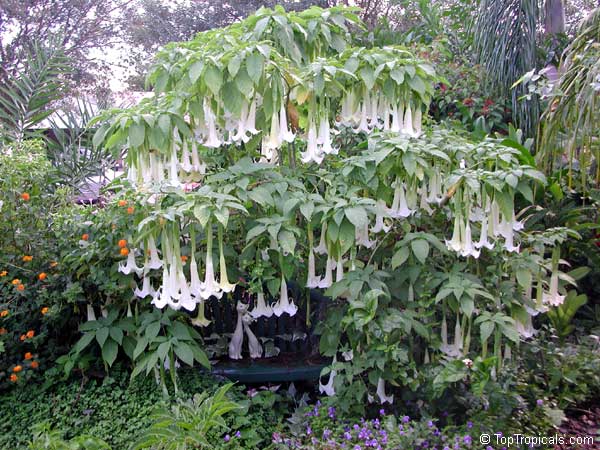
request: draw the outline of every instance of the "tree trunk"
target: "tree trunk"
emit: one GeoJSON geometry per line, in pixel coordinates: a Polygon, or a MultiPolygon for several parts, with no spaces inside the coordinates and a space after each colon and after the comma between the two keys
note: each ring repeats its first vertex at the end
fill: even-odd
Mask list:
{"type": "Polygon", "coordinates": [[[544,23],[546,35],[554,35],[566,32],[565,31],[565,13],[563,0],[546,0],[545,5],[545,20],[544,23]]]}

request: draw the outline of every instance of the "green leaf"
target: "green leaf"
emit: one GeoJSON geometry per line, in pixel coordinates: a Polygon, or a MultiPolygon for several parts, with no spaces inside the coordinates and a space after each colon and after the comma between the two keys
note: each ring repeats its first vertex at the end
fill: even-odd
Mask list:
{"type": "Polygon", "coordinates": [[[285,230],[281,230],[278,235],[278,242],[284,252],[287,252],[293,255],[295,250],[296,244],[296,239],[293,233],[289,231],[285,230]]]}
{"type": "Polygon", "coordinates": [[[145,337],[149,340],[147,341],[152,342],[158,335],[160,331],[160,327],[161,327],[160,321],[156,321],[149,324],[146,328],[145,333],[145,337]]]}
{"type": "Polygon", "coordinates": [[[421,264],[425,264],[427,258],[429,253],[430,248],[429,244],[426,240],[422,239],[416,239],[411,242],[411,247],[413,252],[415,256],[421,263],[421,264]]]}
{"type": "Polygon", "coordinates": [[[242,55],[238,54],[231,58],[228,64],[228,70],[230,74],[230,75],[233,79],[237,74],[240,68],[241,62],[241,56],[242,55]]]}
{"type": "Polygon", "coordinates": [[[110,368],[116,359],[118,352],[118,344],[113,339],[109,338],[102,347],[102,356],[103,360],[107,363],[110,368]]]}
{"type": "Polygon", "coordinates": [[[166,358],[171,347],[171,343],[168,341],[160,344],[157,349],[156,352],[160,361],[165,361],[166,358]]]}
{"type": "Polygon", "coordinates": [[[144,143],[145,131],[145,126],[137,123],[133,123],[129,129],[129,140],[130,146],[135,148],[140,146],[144,143]]]}
{"type": "Polygon", "coordinates": [[[396,269],[396,268],[401,266],[408,258],[410,254],[410,249],[409,251],[408,247],[402,246],[393,256],[391,262],[392,269],[396,269]]]}
{"type": "Polygon", "coordinates": [[[367,66],[362,68],[359,73],[368,90],[372,90],[375,84],[375,76],[373,68],[367,66]]]}
{"type": "Polygon", "coordinates": [[[411,78],[410,78],[408,82],[409,85],[412,89],[420,94],[424,94],[426,90],[426,87],[421,77],[416,76],[411,78]]]}
{"type": "Polygon", "coordinates": [[[486,321],[481,323],[480,328],[480,333],[481,341],[482,343],[486,341],[490,337],[494,330],[495,326],[494,322],[490,321],[486,321]]]}
{"type": "Polygon", "coordinates": [[[170,333],[175,337],[180,340],[191,340],[192,338],[189,331],[188,327],[184,324],[176,321],[170,329],[170,333]]]}
{"type": "Polygon", "coordinates": [[[211,365],[205,352],[197,346],[193,345],[191,348],[193,352],[195,360],[201,364],[203,366],[208,369],[210,369],[211,365]]]}
{"type": "Polygon", "coordinates": [[[148,344],[148,339],[144,337],[141,337],[137,342],[137,343],[133,352],[133,359],[136,360],[145,350],[148,344]]]}
{"type": "Polygon", "coordinates": [[[248,74],[255,84],[259,84],[258,83],[262,75],[264,62],[264,57],[259,53],[253,53],[246,58],[246,69],[248,74]]]}
{"type": "Polygon", "coordinates": [[[79,353],[90,344],[95,337],[95,333],[93,333],[89,332],[89,333],[84,334],[74,346],[73,349],[75,353],[79,353]]]}
{"type": "Polygon", "coordinates": [[[300,205],[300,211],[303,216],[309,221],[310,221],[314,210],[314,203],[310,202],[305,202],[300,205]]]}
{"type": "Polygon", "coordinates": [[[188,76],[192,84],[193,84],[197,81],[201,74],[204,67],[204,62],[202,61],[195,61],[189,68],[188,76]]]}
{"type": "Polygon", "coordinates": [[[248,196],[257,203],[262,206],[270,205],[269,206],[275,205],[271,193],[264,186],[258,186],[252,190],[248,194],[248,196]]]}
{"type": "Polygon", "coordinates": [[[109,335],[109,329],[106,327],[105,327],[98,329],[96,332],[96,339],[101,348],[102,347],[103,347],[109,335]]]}
{"type": "Polygon", "coordinates": [[[193,366],[194,359],[194,355],[189,345],[183,342],[178,342],[175,346],[174,350],[177,357],[190,366],[193,366]]]}
{"type": "Polygon", "coordinates": [[[355,227],[359,228],[363,228],[368,222],[368,217],[366,212],[364,208],[360,206],[353,206],[345,209],[345,214],[348,219],[355,227]]]}
{"type": "Polygon", "coordinates": [[[204,77],[204,81],[206,85],[212,92],[216,96],[218,96],[223,80],[221,71],[212,65],[207,67],[204,77]]]}
{"type": "Polygon", "coordinates": [[[110,337],[114,340],[120,345],[122,345],[123,337],[123,331],[118,327],[111,327],[109,331],[110,337]]]}

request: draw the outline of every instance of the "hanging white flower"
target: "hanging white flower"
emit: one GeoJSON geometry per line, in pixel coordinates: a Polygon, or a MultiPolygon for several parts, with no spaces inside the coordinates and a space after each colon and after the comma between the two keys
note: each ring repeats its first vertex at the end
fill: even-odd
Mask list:
{"type": "Polygon", "coordinates": [[[214,272],[212,254],[212,230],[209,223],[207,227],[207,251],[206,256],[205,279],[203,286],[203,290],[200,295],[204,300],[208,299],[212,296],[216,297],[220,299],[222,297],[223,293],[219,284],[215,279],[214,272]]]}
{"type": "Polygon", "coordinates": [[[296,135],[288,128],[287,117],[286,109],[283,102],[280,109],[280,140],[290,143],[294,141],[296,135]]]}
{"type": "Polygon", "coordinates": [[[360,227],[355,227],[355,241],[356,245],[360,245],[368,249],[372,248],[375,245],[376,241],[370,241],[369,236],[368,223],[366,223],[360,227]]]}
{"type": "Polygon", "coordinates": [[[419,106],[415,108],[412,121],[413,135],[415,137],[419,137],[422,133],[422,111],[420,106],[419,106]]]}
{"type": "Polygon", "coordinates": [[[389,217],[385,203],[382,199],[378,199],[376,205],[376,216],[375,225],[369,230],[373,233],[378,233],[382,231],[386,233],[391,229],[391,225],[386,224],[384,219],[389,217]]]}
{"type": "Polygon", "coordinates": [[[542,297],[543,303],[549,305],[557,307],[563,304],[565,296],[558,293],[558,274],[554,270],[550,278],[549,292],[543,292],[542,297]]]}
{"type": "Polygon", "coordinates": [[[190,161],[190,153],[189,153],[187,141],[184,141],[182,145],[182,153],[181,168],[184,172],[189,173],[194,169],[194,168],[190,161]]]}
{"type": "Polygon", "coordinates": [[[318,288],[321,278],[316,275],[314,250],[310,247],[308,258],[308,271],[307,282],[306,287],[311,288],[318,288]]]}
{"type": "Polygon", "coordinates": [[[463,248],[464,244],[463,245],[463,240],[464,232],[462,228],[463,224],[462,216],[458,213],[456,213],[454,223],[453,235],[450,241],[446,241],[447,248],[456,252],[460,252],[463,248]]]}
{"type": "Polygon", "coordinates": [[[128,275],[134,271],[139,277],[143,273],[144,267],[137,267],[135,260],[134,252],[133,250],[129,252],[127,259],[126,264],[120,263],[119,262],[118,271],[126,275],[128,275]]]}
{"type": "Polygon", "coordinates": [[[317,140],[317,133],[316,126],[314,120],[310,120],[308,131],[307,142],[307,147],[305,152],[301,152],[301,161],[304,163],[308,163],[312,161],[318,164],[322,162],[324,156],[323,155],[318,145],[317,140]]]}
{"type": "Polygon", "coordinates": [[[214,114],[207,101],[205,101],[204,106],[204,112],[208,134],[207,138],[203,145],[207,147],[217,148],[221,146],[222,142],[219,136],[216,126],[216,119],[214,114]]]}
{"type": "Polygon", "coordinates": [[[198,312],[197,316],[193,319],[192,318],[191,322],[193,326],[202,327],[207,327],[212,322],[206,318],[205,315],[205,302],[202,300],[198,302],[198,312]]]}
{"type": "Polygon", "coordinates": [[[405,218],[410,216],[414,211],[408,207],[405,195],[404,184],[399,181],[396,181],[395,184],[394,199],[393,197],[392,207],[387,211],[390,217],[397,218],[405,218]]]}
{"type": "Polygon", "coordinates": [[[192,168],[193,172],[196,172],[201,174],[205,174],[206,170],[206,166],[205,163],[200,160],[197,147],[196,142],[193,141],[191,145],[192,151],[192,168]]]}
{"type": "MultiPolygon", "coordinates": [[[[336,375],[336,370],[330,369],[329,376],[327,384],[323,385],[319,378],[319,392],[328,396],[335,396],[334,380],[336,375]]],[[[332,365],[337,363],[335,355],[333,360],[332,365]]]]}
{"type": "Polygon", "coordinates": [[[142,282],[142,287],[140,290],[137,286],[134,290],[134,295],[139,298],[145,298],[149,296],[152,296],[155,292],[155,291],[150,282],[150,278],[146,275],[144,275],[142,282]]]}
{"type": "Polygon", "coordinates": [[[464,237],[462,249],[460,251],[461,256],[472,256],[477,259],[480,255],[480,251],[475,249],[472,242],[472,237],[470,223],[469,219],[467,217],[466,221],[466,225],[464,231],[464,237]]]}
{"type": "Polygon", "coordinates": [[[402,133],[403,133],[411,137],[413,137],[415,134],[413,127],[412,110],[410,104],[408,104],[405,111],[404,119],[402,129],[402,133]]]}
{"type": "Polygon", "coordinates": [[[158,254],[158,250],[157,250],[154,238],[151,234],[149,236],[145,247],[147,254],[149,251],[150,261],[146,262],[144,266],[144,270],[158,269],[162,266],[162,262],[158,254]]]}
{"type": "Polygon", "coordinates": [[[253,310],[249,312],[252,317],[256,319],[260,317],[264,317],[268,318],[273,315],[273,311],[272,307],[266,304],[264,294],[262,291],[257,294],[256,304],[253,310]]]}
{"type": "Polygon", "coordinates": [[[328,258],[326,264],[326,271],[325,275],[319,284],[318,288],[326,289],[330,287],[333,283],[333,269],[336,263],[332,257],[328,253],[328,258]]]}
{"type": "Polygon", "coordinates": [[[320,254],[326,254],[327,252],[326,239],[327,226],[327,222],[323,222],[322,225],[319,244],[318,246],[314,248],[315,253],[320,254]]]}
{"type": "Polygon", "coordinates": [[[483,247],[490,249],[494,249],[494,244],[488,241],[488,219],[485,213],[482,216],[480,238],[478,242],[473,245],[479,249],[483,247]]]}
{"type": "Polygon", "coordinates": [[[394,395],[388,396],[385,391],[385,382],[383,378],[379,377],[377,385],[377,389],[376,393],[378,397],[381,404],[387,403],[392,404],[394,399],[394,395]]]}
{"type": "Polygon", "coordinates": [[[282,276],[281,281],[280,298],[273,307],[273,313],[279,318],[282,314],[287,313],[291,316],[295,315],[297,311],[297,307],[292,300],[289,299],[288,294],[287,284],[283,275],[282,276]]]}
{"type": "MultiPolygon", "coordinates": [[[[402,105],[398,105],[394,104],[392,108],[392,112],[391,113],[392,117],[392,121],[391,125],[389,129],[393,132],[398,133],[402,130],[401,119],[403,113],[403,109],[402,105]]],[[[386,129],[385,126],[384,124],[384,129],[386,129]]]]}

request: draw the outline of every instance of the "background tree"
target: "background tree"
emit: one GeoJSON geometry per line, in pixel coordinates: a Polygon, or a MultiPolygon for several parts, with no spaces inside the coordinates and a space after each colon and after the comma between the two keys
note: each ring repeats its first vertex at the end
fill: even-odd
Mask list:
{"type": "Polygon", "coordinates": [[[56,40],[56,36],[60,36],[60,46],[64,49],[64,53],[73,63],[74,70],[69,76],[79,85],[92,83],[96,77],[92,74],[103,67],[103,61],[91,52],[96,49],[106,49],[116,42],[120,25],[119,19],[130,11],[131,0],[0,0],[0,80],[19,71],[26,60],[34,42],[44,45],[56,40]]]}

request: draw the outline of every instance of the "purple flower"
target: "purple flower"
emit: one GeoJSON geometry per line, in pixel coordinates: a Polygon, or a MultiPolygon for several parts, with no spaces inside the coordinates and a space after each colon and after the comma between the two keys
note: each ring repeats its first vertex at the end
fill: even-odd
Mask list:
{"type": "Polygon", "coordinates": [[[323,432],[323,439],[329,439],[332,433],[331,430],[327,429],[326,428],[323,432]]]}
{"type": "Polygon", "coordinates": [[[429,420],[428,423],[428,427],[430,428],[434,427],[434,425],[433,421],[429,420]]]}
{"type": "Polygon", "coordinates": [[[542,399],[538,399],[536,402],[537,406],[540,407],[544,404],[544,401],[542,399]]]}
{"type": "Polygon", "coordinates": [[[229,434],[226,434],[224,438],[225,443],[226,442],[229,442],[231,438],[229,434]]]}
{"type": "Polygon", "coordinates": [[[353,450],[362,450],[362,447],[361,446],[357,444],[357,445],[354,446],[353,450]]]}
{"type": "Polygon", "coordinates": [[[238,432],[237,430],[234,436],[237,438],[240,438],[241,437],[241,433],[238,429],[238,432]]]}
{"type": "Polygon", "coordinates": [[[328,415],[331,419],[335,419],[336,413],[336,408],[334,407],[329,407],[328,410],[328,415]]]}
{"type": "Polygon", "coordinates": [[[279,433],[275,432],[273,432],[272,437],[272,442],[275,443],[280,443],[282,442],[281,435],[279,433]]]}
{"type": "Polygon", "coordinates": [[[383,416],[385,415],[385,409],[380,409],[379,412],[380,415],[383,416]]]}
{"type": "Polygon", "coordinates": [[[307,425],[306,431],[307,435],[311,435],[312,434],[312,430],[310,426],[311,425],[307,425]]]}
{"type": "Polygon", "coordinates": [[[343,435],[346,440],[351,440],[352,438],[351,434],[347,431],[343,435]]]}
{"type": "Polygon", "coordinates": [[[379,419],[374,419],[372,422],[374,426],[377,430],[378,427],[379,429],[380,423],[379,419]]]}
{"type": "Polygon", "coordinates": [[[410,421],[410,417],[405,415],[404,417],[403,415],[402,422],[404,423],[408,423],[410,421]]]}
{"type": "Polygon", "coordinates": [[[493,447],[488,445],[486,448],[486,450],[493,450],[493,447]]]}
{"type": "Polygon", "coordinates": [[[450,447],[446,446],[442,449],[445,450],[451,450],[450,447]]]}
{"type": "Polygon", "coordinates": [[[472,441],[472,439],[470,435],[465,435],[467,436],[464,436],[463,440],[465,444],[470,445],[472,441]]]}
{"type": "Polygon", "coordinates": [[[472,421],[468,421],[467,424],[467,428],[471,429],[473,427],[473,423],[472,421]]]}

